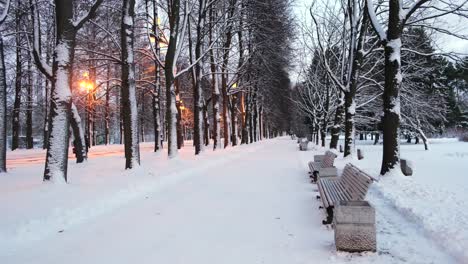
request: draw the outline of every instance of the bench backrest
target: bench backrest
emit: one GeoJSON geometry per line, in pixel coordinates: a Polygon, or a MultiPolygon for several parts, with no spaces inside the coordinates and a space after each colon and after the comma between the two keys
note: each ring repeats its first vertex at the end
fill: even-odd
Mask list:
{"type": "Polygon", "coordinates": [[[364,200],[366,195],[369,188],[372,183],[372,179],[369,175],[350,163],[348,163],[345,167],[341,176],[340,179],[347,191],[351,196],[352,200],[359,201],[364,200]]]}
{"type": "Polygon", "coordinates": [[[337,155],[330,151],[326,151],[326,152],[321,162],[322,162],[322,168],[324,168],[333,167],[334,163],[334,159],[338,156],[337,155]]]}

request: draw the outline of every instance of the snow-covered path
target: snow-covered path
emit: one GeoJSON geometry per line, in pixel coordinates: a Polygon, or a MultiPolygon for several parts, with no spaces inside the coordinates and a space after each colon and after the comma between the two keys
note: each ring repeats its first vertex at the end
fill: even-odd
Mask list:
{"type": "Polygon", "coordinates": [[[187,167],[187,177],[175,184],[159,189],[107,213],[57,232],[18,251],[4,255],[0,254],[0,263],[172,263],[234,263],[238,264],[259,263],[371,263],[397,263],[401,262],[420,263],[446,263],[454,261],[437,247],[414,226],[387,205],[376,198],[378,217],[379,227],[379,253],[354,254],[336,253],[333,242],[333,231],[321,225],[323,213],[317,209],[319,202],[315,200],[316,186],[309,183],[304,162],[313,152],[300,153],[293,141],[283,138],[265,142],[258,146],[246,147],[242,155],[226,154],[229,158],[225,162],[192,171],[187,167]]]}

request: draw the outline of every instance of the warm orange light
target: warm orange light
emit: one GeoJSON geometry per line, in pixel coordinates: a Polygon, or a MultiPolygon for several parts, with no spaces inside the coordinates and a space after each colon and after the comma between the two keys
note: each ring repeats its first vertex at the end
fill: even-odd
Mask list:
{"type": "Polygon", "coordinates": [[[82,91],[92,91],[94,88],[94,84],[91,82],[85,81],[87,80],[84,80],[79,82],[79,87],[80,87],[82,91]]]}
{"type": "Polygon", "coordinates": [[[80,81],[79,83],[79,87],[83,90],[85,90],[87,86],[87,85],[86,81],[80,81]]]}
{"type": "Polygon", "coordinates": [[[159,26],[161,24],[161,20],[159,16],[156,21],[157,25],[159,26]]]}
{"type": "Polygon", "coordinates": [[[180,106],[181,111],[182,110],[185,110],[185,106],[181,105],[183,106],[180,106]]]}
{"type": "Polygon", "coordinates": [[[232,88],[237,88],[237,83],[234,83],[232,86],[232,88]]]}
{"type": "Polygon", "coordinates": [[[90,82],[86,84],[86,89],[89,91],[93,90],[94,86],[92,82],[91,84],[90,82]]]}
{"type": "Polygon", "coordinates": [[[86,71],[83,73],[83,77],[88,78],[89,77],[89,73],[90,72],[86,71]]]}
{"type": "Polygon", "coordinates": [[[156,41],[155,37],[151,36],[150,39],[151,44],[152,43],[155,43],[156,41]]]}

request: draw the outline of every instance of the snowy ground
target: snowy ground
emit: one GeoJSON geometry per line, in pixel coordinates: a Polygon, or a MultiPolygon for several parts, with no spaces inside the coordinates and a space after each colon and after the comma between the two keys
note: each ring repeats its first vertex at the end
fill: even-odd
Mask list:
{"type": "MultiPolygon", "coordinates": [[[[7,174],[0,177],[0,263],[221,263],[456,263],[456,257],[463,262],[462,255],[437,241],[440,236],[431,231],[418,216],[432,208],[431,204],[421,202],[397,204],[408,189],[386,188],[390,185],[405,186],[400,178],[381,181],[373,186],[368,197],[377,210],[378,253],[352,254],[338,252],[334,249],[333,230],[320,224],[325,214],[317,208],[321,203],[315,199],[317,187],[309,182],[305,165],[318,151],[299,152],[294,141],[286,137],[215,152],[208,151],[199,157],[194,157],[191,146],[184,147],[179,159],[169,160],[163,155],[151,153],[151,145],[143,145],[142,168],[131,172],[122,170],[124,162],[120,146],[112,146],[110,150],[95,147],[92,152],[98,153],[85,164],[70,164],[70,183],[64,187],[41,183],[42,166],[39,162],[27,162],[25,157],[36,160],[42,155],[40,151],[26,151],[9,156],[18,161],[7,174]],[[413,214],[408,213],[406,206],[414,206],[413,214]]],[[[453,197],[462,201],[467,194],[454,188],[466,182],[459,175],[468,169],[467,156],[457,143],[445,143],[439,145],[460,159],[457,176],[450,174],[446,177],[460,182],[445,185],[433,179],[438,171],[430,162],[442,155],[435,144],[431,145],[435,151],[413,154],[416,171],[411,184],[421,184],[428,191],[445,189],[453,197]],[[424,155],[433,169],[423,167],[418,159],[424,155]],[[426,172],[430,174],[427,181],[423,178],[426,172]]],[[[356,163],[375,174],[379,146],[364,145],[366,159],[356,163]]],[[[452,221],[451,230],[464,228],[466,223],[452,221]]],[[[467,248],[463,229],[459,246],[467,248]]],[[[342,168],[346,161],[340,159],[337,164],[342,168]]],[[[410,197],[420,197],[419,188],[416,194],[410,197]]],[[[439,196],[430,194],[428,200],[439,196]]]]}

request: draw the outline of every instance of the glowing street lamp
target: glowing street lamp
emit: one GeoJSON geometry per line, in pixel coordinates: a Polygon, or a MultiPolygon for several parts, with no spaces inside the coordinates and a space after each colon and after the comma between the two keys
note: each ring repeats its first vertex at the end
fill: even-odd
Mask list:
{"type": "Polygon", "coordinates": [[[83,92],[84,91],[90,92],[94,89],[94,85],[89,79],[89,72],[87,71],[85,71],[82,76],[85,78],[85,79],[79,82],[79,86],[83,92]]]}
{"type": "Polygon", "coordinates": [[[93,83],[85,80],[79,82],[79,86],[83,92],[84,91],[91,92],[94,88],[94,87],[93,83]]]}

